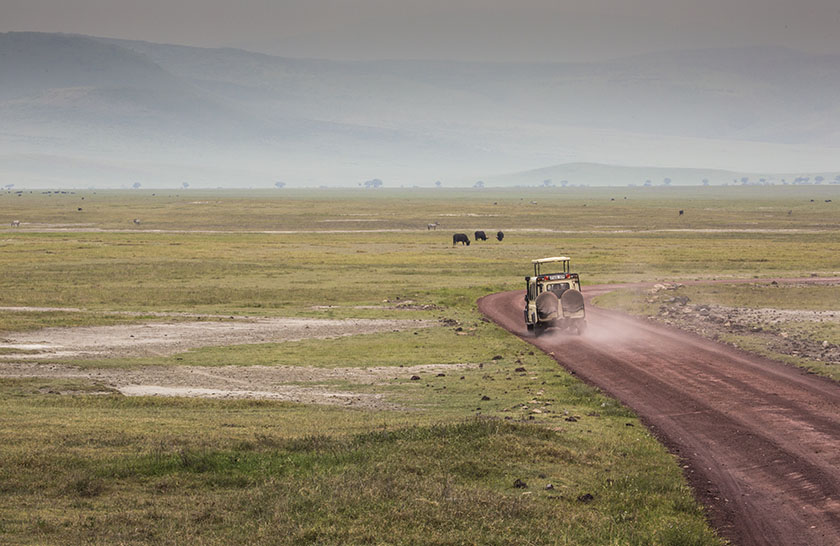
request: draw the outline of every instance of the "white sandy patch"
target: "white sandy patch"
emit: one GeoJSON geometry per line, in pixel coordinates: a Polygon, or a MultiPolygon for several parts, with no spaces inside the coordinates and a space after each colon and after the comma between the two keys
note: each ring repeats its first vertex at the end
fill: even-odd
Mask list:
{"type": "Polygon", "coordinates": [[[29,332],[7,334],[0,342],[0,350],[19,350],[23,347],[36,347],[41,352],[33,354],[0,354],[1,360],[21,360],[60,357],[93,358],[168,356],[199,347],[285,342],[313,338],[325,338],[427,327],[433,325],[434,321],[404,320],[348,319],[342,320],[295,318],[254,318],[247,320],[208,320],[166,323],[152,323],[90,327],[50,328],[29,332]]]}
{"type": "Polygon", "coordinates": [[[111,368],[87,369],[57,364],[43,364],[32,362],[9,362],[0,364],[0,377],[78,379],[97,382],[117,390],[127,396],[168,396],[236,399],[242,398],[279,400],[299,403],[337,405],[381,409],[400,409],[398,405],[388,402],[382,394],[352,392],[352,385],[384,385],[401,380],[409,380],[413,376],[430,376],[440,374],[455,374],[477,366],[477,364],[443,364],[408,366],[384,366],[364,368],[319,368],[303,366],[234,366],[209,367],[189,366],[118,369],[111,368]]]}
{"type": "Polygon", "coordinates": [[[364,218],[356,218],[352,219],[330,219],[320,220],[319,223],[337,223],[358,222],[378,222],[383,221],[382,219],[364,218]]]}
{"type": "Polygon", "coordinates": [[[83,312],[83,310],[79,308],[63,307],[46,307],[24,306],[0,306],[0,311],[7,312],[83,312]]]}
{"type": "Polygon", "coordinates": [[[6,349],[10,349],[23,351],[46,350],[51,349],[50,345],[46,344],[37,344],[33,343],[31,344],[1,344],[2,348],[6,349]]]}

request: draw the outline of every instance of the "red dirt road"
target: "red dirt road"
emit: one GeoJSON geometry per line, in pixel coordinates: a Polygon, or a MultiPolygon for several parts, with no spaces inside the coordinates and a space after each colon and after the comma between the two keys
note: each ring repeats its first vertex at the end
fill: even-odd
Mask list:
{"type": "Polygon", "coordinates": [[[477,302],[481,312],[504,328],[549,353],[565,368],[628,405],[687,467],[685,473],[719,533],[737,545],[840,546],[840,384],[684,332],[595,307],[588,300],[615,287],[585,287],[589,328],[581,338],[550,331],[537,339],[527,332],[522,316],[524,291],[488,295],[477,302]]]}

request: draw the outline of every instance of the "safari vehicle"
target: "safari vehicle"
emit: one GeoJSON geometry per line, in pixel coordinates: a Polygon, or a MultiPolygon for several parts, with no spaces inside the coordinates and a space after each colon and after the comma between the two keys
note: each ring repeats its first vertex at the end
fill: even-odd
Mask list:
{"type": "Polygon", "coordinates": [[[525,276],[527,286],[524,315],[527,329],[538,336],[551,326],[582,334],[586,327],[584,302],[580,286],[579,275],[570,271],[570,257],[549,257],[532,260],[534,267],[534,276],[525,276]]]}

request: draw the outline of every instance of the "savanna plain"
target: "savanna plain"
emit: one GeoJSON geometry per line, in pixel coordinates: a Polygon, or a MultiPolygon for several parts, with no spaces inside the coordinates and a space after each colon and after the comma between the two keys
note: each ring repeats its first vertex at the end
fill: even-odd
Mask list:
{"type": "Polygon", "coordinates": [[[838,379],[840,284],[812,285],[782,280],[840,276],[840,186],[785,187],[294,190],[25,191],[0,193],[0,492],[0,542],[8,544],[149,543],[248,544],[720,544],[673,457],[628,409],[560,368],[552,358],[482,318],[474,302],[485,294],[522,288],[533,258],[568,254],[585,285],[642,283],[601,296],[596,303],[665,322],[838,379]],[[488,232],[488,241],[452,246],[452,233],[488,232]],[[747,279],[740,285],[704,282],[747,279]]]}

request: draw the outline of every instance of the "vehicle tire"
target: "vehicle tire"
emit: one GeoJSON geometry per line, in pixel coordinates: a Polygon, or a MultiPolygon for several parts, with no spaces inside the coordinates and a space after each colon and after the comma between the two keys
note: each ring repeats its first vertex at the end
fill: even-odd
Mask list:
{"type": "Polygon", "coordinates": [[[533,332],[534,330],[534,325],[532,324],[526,324],[526,329],[527,327],[528,332],[533,332]]]}
{"type": "Polygon", "coordinates": [[[584,320],[579,320],[576,325],[576,329],[577,335],[581,335],[586,331],[587,325],[586,321],[584,320]]]}

